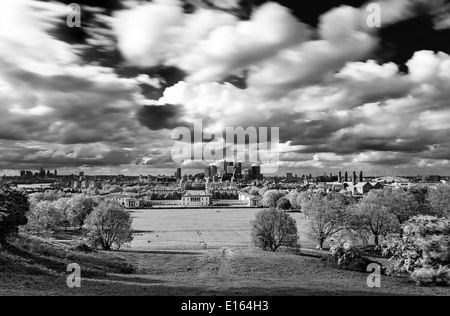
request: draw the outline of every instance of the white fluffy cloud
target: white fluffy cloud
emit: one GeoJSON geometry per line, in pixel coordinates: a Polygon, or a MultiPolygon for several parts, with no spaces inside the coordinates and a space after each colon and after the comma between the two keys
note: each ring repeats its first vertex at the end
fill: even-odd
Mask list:
{"type": "Polygon", "coordinates": [[[284,7],[275,3],[268,3],[255,10],[249,21],[239,21],[233,14],[207,9],[199,9],[192,14],[184,14],[179,1],[158,1],[141,5],[118,13],[113,23],[118,40],[120,50],[129,63],[140,66],[147,67],[163,64],[177,66],[189,73],[191,81],[204,81],[219,80],[234,72],[244,69],[250,65],[274,56],[279,50],[301,43],[309,37],[309,29],[299,21],[284,7]]]}

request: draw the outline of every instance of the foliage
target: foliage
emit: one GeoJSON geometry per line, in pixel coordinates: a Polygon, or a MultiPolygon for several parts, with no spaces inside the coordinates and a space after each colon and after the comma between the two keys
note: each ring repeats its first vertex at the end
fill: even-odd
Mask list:
{"type": "Polygon", "coordinates": [[[438,268],[434,268],[430,267],[420,268],[416,270],[412,273],[411,277],[417,284],[424,285],[450,285],[450,268],[447,266],[439,266],[438,268]]]}
{"type": "Polygon", "coordinates": [[[298,247],[298,234],[296,221],[287,213],[273,209],[267,209],[257,213],[255,216],[255,220],[250,223],[252,227],[251,232],[252,240],[256,245],[264,250],[270,250],[274,252],[281,247],[298,247]]]}
{"type": "Polygon", "coordinates": [[[56,204],[48,201],[43,200],[37,203],[32,203],[30,208],[30,212],[27,214],[28,222],[24,229],[28,233],[33,235],[42,236],[47,236],[57,228],[60,221],[60,214],[54,204],[56,204]]]}
{"type": "Polygon", "coordinates": [[[289,199],[285,197],[283,197],[279,199],[277,203],[277,209],[280,210],[286,211],[291,209],[292,207],[289,199]]]}
{"type": "Polygon", "coordinates": [[[318,194],[314,194],[309,198],[302,201],[302,209],[308,216],[310,220],[310,228],[309,235],[313,238],[317,240],[318,244],[317,248],[322,249],[325,241],[337,233],[345,229],[347,223],[348,217],[347,205],[345,204],[342,196],[333,193],[325,195],[318,194]]]}
{"type": "Polygon", "coordinates": [[[285,196],[285,194],[277,190],[269,190],[264,193],[264,194],[262,202],[265,207],[275,208],[279,199],[285,196]]]}
{"type": "Polygon", "coordinates": [[[292,209],[299,209],[300,207],[300,205],[298,203],[298,198],[299,192],[295,190],[295,191],[288,192],[290,193],[285,197],[289,200],[292,209]]]}
{"type": "Polygon", "coordinates": [[[81,229],[83,226],[87,217],[91,214],[95,207],[98,206],[99,202],[98,200],[92,197],[82,194],[73,196],[68,202],[69,206],[69,220],[72,226],[77,226],[81,229]]]}
{"type": "Polygon", "coordinates": [[[19,226],[26,225],[27,223],[27,219],[26,214],[30,211],[30,206],[27,197],[22,193],[18,191],[6,188],[2,188],[0,191],[0,243],[5,243],[7,237],[14,233],[17,233],[19,226]]]}
{"type": "Polygon", "coordinates": [[[427,201],[429,202],[433,215],[440,217],[450,218],[450,185],[440,185],[435,188],[430,188],[428,195],[427,201]]]}
{"type": "Polygon", "coordinates": [[[94,247],[100,246],[105,250],[110,250],[114,247],[119,250],[124,244],[132,241],[133,237],[132,223],[132,219],[129,213],[122,208],[117,202],[111,200],[107,200],[101,202],[88,217],[86,224],[88,233],[87,234],[89,240],[94,247]]]}
{"type": "Polygon", "coordinates": [[[450,262],[450,220],[429,216],[418,216],[410,219],[402,227],[404,236],[401,238],[390,238],[384,242],[379,247],[385,256],[390,256],[394,263],[388,271],[389,274],[403,275],[407,274],[411,275],[419,282],[426,279],[438,280],[443,268],[449,266],[450,262]]]}
{"type": "Polygon", "coordinates": [[[371,262],[367,257],[364,252],[350,242],[343,240],[336,240],[331,243],[330,252],[331,250],[331,257],[328,262],[334,266],[341,269],[361,272],[365,272],[368,266],[371,262]]]}
{"type": "Polygon", "coordinates": [[[379,245],[380,237],[382,236],[386,237],[390,233],[398,231],[398,221],[396,216],[385,206],[385,202],[383,199],[384,194],[382,190],[373,190],[366,194],[361,201],[353,206],[351,210],[351,218],[349,224],[349,229],[357,232],[361,235],[373,235],[375,245],[379,245]]]}

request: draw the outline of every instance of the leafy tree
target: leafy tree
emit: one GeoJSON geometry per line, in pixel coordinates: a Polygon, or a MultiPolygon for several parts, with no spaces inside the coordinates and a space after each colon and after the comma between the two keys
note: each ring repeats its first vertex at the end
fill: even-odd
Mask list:
{"type": "Polygon", "coordinates": [[[265,207],[274,208],[277,206],[277,203],[279,199],[285,196],[285,194],[276,190],[269,190],[264,193],[264,194],[262,202],[265,207]]]}
{"type": "Polygon", "coordinates": [[[387,273],[396,275],[409,274],[419,283],[437,283],[446,282],[450,285],[450,276],[449,272],[450,264],[450,220],[429,216],[418,216],[410,219],[402,225],[404,233],[402,238],[396,237],[389,238],[382,243],[379,248],[383,251],[383,255],[390,256],[394,263],[389,269],[387,273]]]}
{"type": "Polygon", "coordinates": [[[25,228],[27,233],[37,235],[44,236],[49,234],[57,228],[60,221],[60,215],[58,211],[55,206],[55,203],[43,200],[37,203],[32,203],[30,211],[27,215],[28,219],[28,222],[25,228]]]}
{"type": "Polygon", "coordinates": [[[27,224],[27,219],[26,215],[30,209],[30,205],[28,200],[26,196],[22,193],[18,191],[7,188],[2,188],[0,191],[0,243],[3,244],[6,242],[7,237],[14,233],[17,233],[19,227],[27,224]]]}
{"type": "Polygon", "coordinates": [[[347,222],[349,216],[347,206],[343,197],[338,194],[332,193],[327,195],[313,194],[309,199],[304,199],[302,208],[306,214],[308,214],[310,220],[309,235],[318,241],[317,249],[323,249],[323,245],[326,240],[345,229],[347,222]]]}
{"type": "Polygon", "coordinates": [[[364,196],[362,200],[353,207],[350,225],[350,228],[364,234],[368,234],[373,236],[375,245],[378,245],[380,236],[386,236],[390,233],[398,230],[398,222],[397,218],[385,205],[386,202],[382,199],[384,193],[380,190],[373,190],[364,196]]]}
{"type": "Polygon", "coordinates": [[[286,211],[291,209],[291,204],[289,199],[285,197],[283,197],[279,199],[277,203],[277,209],[280,210],[286,211]]]}
{"type": "Polygon", "coordinates": [[[95,207],[97,207],[100,202],[96,199],[86,195],[81,194],[73,196],[68,202],[70,215],[69,213],[71,225],[78,226],[81,231],[87,217],[91,214],[95,207]]]}
{"type": "Polygon", "coordinates": [[[251,222],[252,229],[251,230],[251,237],[255,245],[265,250],[277,251],[281,247],[298,247],[298,234],[296,221],[287,213],[273,209],[267,209],[257,213],[255,220],[251,222]]]}
{"type": "Polygon", "coordinates": [[[132,219],[129,213],[126,211],[115,201],[107,200],[100,203],[89,216],[86,223],[87,225],[88,237],[91,243],[96,247],[100,246],[105,250],[110,250],[114,247],[119,250],[124,244],[133,241],[132,219]]]}
{"type": "Polygon", "coordinates": [[[51,204],[55,207],[55,208],[57,212],[57,226],[59,227],[63,227],[67,230],[68,226],[69,228],[71,224],[71,198],[67,197],[63,197],[65,198],[61,198],[51,204]]]}
{"type": "Polygon", "coordinates": [[[439,217],[443,217],[450,218],[450,185],[440,185],[435,188],[430,188],[427,200],[430,204],[431,208],[433,214],[439,217]]]}
{"type": "Polygon", "coordinates": [[[428,187],[426,186],[413,186],[408,189],[409,193],[413,195],[415,199],[418,204],[418,210],[419,208],[421,214],[429,214],[430,212],[430,204],[428,200],[427,201],[428,195],[428,187]]]}
{"type": "MultiPolygon", "coordinates": [[[[419,204],[411,193],[400,189],[385,189],[383,190],[376,190],[375,194],[376,194],[389,213],[393,214],[396,218],[400,226],[406,221],[413,216],[418,215],[420,211],[419,204]]],[[[402,234],[402,230],[400,228],[400,234],[402,234]]]]}
{"type": "Polygon", "coordinates": [[[286,197],[290,202],[292,210],[293,209],[299,209],[300,207],[298,203],[298,198],[299,192],[297,191],[291,191],[286,197]]]}

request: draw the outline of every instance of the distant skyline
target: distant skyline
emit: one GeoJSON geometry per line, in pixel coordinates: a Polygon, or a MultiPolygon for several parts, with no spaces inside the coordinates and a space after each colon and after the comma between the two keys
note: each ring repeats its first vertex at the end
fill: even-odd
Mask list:
{"type": "MultiPolygon", "coordinates": [[[[70,28],[66,25],[69,0],[0,0],[0,175],[16,175],[21,170],[37,170],[41,167],[67,174],[79,169],[89,174],[170,175],[178,166],[172,159],[172,129],[182,126],[191,128],[194,120],[202,120],[206,131],[220,133],[225,127],[280,127],[279,175],[350,171],[363,171],[368,175],[386,172],[390,175],[450,175],[450,6],[444,0],[385,0],[373,1],[351,0],[310,3],[302,1],[232,0],[77,1],[81,6],[81,28],[70,28]],[[375,2],[381,6],[381,29],[367,26],[367,5],[375,2]]],[[[184,164],[183,170],[204,170],[200,164],[184,164]]]]}

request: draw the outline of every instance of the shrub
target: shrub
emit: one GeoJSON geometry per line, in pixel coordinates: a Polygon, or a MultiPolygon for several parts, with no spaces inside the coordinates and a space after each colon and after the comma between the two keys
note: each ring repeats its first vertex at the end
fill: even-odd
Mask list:
{"type": "Polygon", "coordinates": [[[450,285],[450,268],[446,266],[440,266],[437,268],[428,267],[424,268],[420,268],[414,271],[411,276],[416,283],[420,285],[450,285]]]}
{"type": "Polygon", "coordinates": [[[252,227],[251,232],[252,240],[256,245],[264,250],[268,250],[275,251],[282,246],[291,248],[298,247],[298,234],[296,221],[287,213],[273,209],[267,209],[257,213],[255,220],[250,223],[252,227]]]}
{"type": "Polygon", "coordinates": [[[335,267],[342,269],[361,272],[365,272],[368,266],[371,262],[366,256],[364,252],[354,245],[347,241],[341,240],[332,242],[330,250],[331,252],[331,257],[326,261],[335,267]]]}
{"type": "Polygon", "coordinates": [[[428,216],[418,216],[412,218],[402,226],[403,234],[403,238],[391,238],[380,245],[384,255],[390,256],[394,263],[387,272],[391,274],[410,275],[418,282],[426,284],[431,282],[437,284],[444,272],[448,270],[450,263],[450,220],[428,216]]]}

